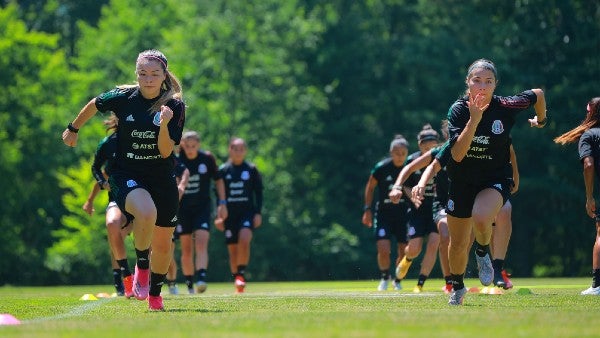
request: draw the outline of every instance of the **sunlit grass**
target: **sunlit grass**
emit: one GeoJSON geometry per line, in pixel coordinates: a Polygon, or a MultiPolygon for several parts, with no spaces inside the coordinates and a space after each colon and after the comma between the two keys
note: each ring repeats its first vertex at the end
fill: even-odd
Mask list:
{"type": "MultiPolygon", "coordinates": [[[[578,295],[580,291],[589,286],[589,279],[514,279],[515,287],[501,295],[467,294],[463,307],[451,307],[447,304],[448,296],[441,291],[443,280],[428,280],[423,294],[412,294],[416,280],[403,281],[404,291],[376,292],[377,281],[249,283],[246,293],[236,296],[230,283],[211,283],[206,293],[199,295],[186,295],[185,288],[179,287],[184,294],[173,296],[164,293],[166,312],[154,313],[148,311],[146,302],[116,298],[88,301],[78,300],[82,295],[113,291],[107,286],[29,287],[0,287],[0,313],[11,314],[23,323],[17,326],[0,326],[0,337],[236,337],[415,337],[582,337],[599,335],[594,325],[600,303],[600,297],[578,295]]],[[[467,285],[480,287],[478,280],[467,280],[467,285]]]]}

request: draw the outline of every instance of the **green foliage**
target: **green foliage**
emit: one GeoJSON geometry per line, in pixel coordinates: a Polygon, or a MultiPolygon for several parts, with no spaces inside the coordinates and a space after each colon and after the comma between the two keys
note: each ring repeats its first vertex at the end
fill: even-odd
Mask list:
{"type": "MultiPolygon", "coordinates": [[[[186,128],[200,131],[203,148],[213,151],[220,162],[226,160],[228,139],[233,135],[245,138],[249,145],[248,159],[257,165],[265,181],[264,225],[255,232],[249,275],[256,280],[365,278],[378,275],[372,232],[360,225],[362,198],[369,171],[386,153],[392,135],[403,133],[416,151],[416,134],[425,122],[437,126],[452,102],[463,92],[466,67],[478,57],[491,58],[498,66],[500,82],[496,94],[508,95],[537,86],[545,90],[551,122],[544,130],[530,129],[526,120],[532,111],[521,114],[512,133],[521,173],[520,191],[512,198],[514,230],[506,264],[516,275],[584,275],[590,268],[590,251],[594,238],[593,222],[585,215],[581,171],[575,146],[559,147],[551,139],[582,121],[586,100],[598,94],[595,84],[600,76],[600,64],[595,52],[600,44],[600,4],[583,0],[474,1],[467,5],[457,0],[283,1],[237,2],[184,0],[98,1],[51,0],[8,2],[0,8],[0,74],[6,95],[0,96],[0,179],[5,201],[0,207],[0,227],[5,239],[0,251],[0,281],[33,283],[84,282],[89,278],[105,278],[108,258],[102,217],[88,218],[80,209],[92,181],[86,164],[105,132],[98,115],[81,130],[77,149],[65,148],[59,134],[87,101],[116,85],[133,82],[135,58],[140,51],[156,47],[167,54],[170,69],[182,80],[187,109],[186,128]],[[83,276],[79,271],[98,271],[83,276]]],[[[210,243],[211,279],[228,279],[227,253],[219,232],[210,243]]]]}

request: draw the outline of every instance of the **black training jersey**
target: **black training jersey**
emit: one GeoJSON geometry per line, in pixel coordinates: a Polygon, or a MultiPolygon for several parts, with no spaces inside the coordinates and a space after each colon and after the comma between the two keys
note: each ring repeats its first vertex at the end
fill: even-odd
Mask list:
{"type": "Polygon", "coordinates": [[[110,175],[115,160],[117,147],[117,136],[115,132],[100,141],[94,155],[94,159],[92,165],[92,172],[93,176],[103,190],[102,186],[106,181],[106,180],[102,171],[102,167],[104,166],[104,171],[108,175],[110,175]]]}
{"type": "Polygon", "coordinates": [[[260,214],[262,209],[263,189],[262,178],[255,166],[245,161],[241,164],[236,166],[229,161],[220,166],[218,172],[218,177],[224,180],[227,202],[227,208],[229,213],[240,214],[250,211],[260,214]]]}
{"type": "Polygon", "coordinates": [[[393,204],[389,197],[389,194],[397,178],[403,167],[403,166],[398,167],[394,165],[392,158],[386,158],[376,164],[374,168],[371,170],[371,174],[377,182],[378,198],[376,204],[376,209],[379,214],[384,214],[391,217],[399,217],[403,215],[408,206],[403,194],[403,196],[398,204],[393,204]]]}
{"type": "MultiPolygon", "coordinates": [[[[100,112],[113,111],[119,120],[117,129],[118,141],[116,166],[122,169],[129,170],[148,172],[149,167],[173,170],[173,160],[169,158],[162,158],[158,148],[158,135],[160,127],[160,111],[149,112],[150,108],[156,99],[148,100],[143,97],[137,87],[132,88],[119,88],[103,93],[96,98],[96,107],[100,112]]],[[[179,144],[185,120],[185,106],[183,102],[172,98],[165,104],[173,110],[173,117],[168,124],[168,128],[171,139],[177,144],[179,144]]]]}
{"type": "MultiPolygon", "coordinates": [[[[442,165],[440,171],[434,176],[435,192],[435,200],[443,205],[445,205],[447,201],[448,197],[449,185],[448,176],[445,165],[442,165]]],[[[438,156],[442,157],[448,155],[441,154],[447,144],[447,143],[436,147],[431,150],[431,156],[441,162],[438,156]]]]}
{"type": "Polygon", "coordinates": [[[182,178],[183,174],[187,168],[186,167],[180,160],[179,162],[179,158],[173,155],[171,155],[171,159],[173,160],[174,166],[174,173],[175,177],[180,178],[182,178]]]}
{"type": "Polygon", "coordinates": [[[596,127],[589,129],[583,133],[579,140],[578,147],[580,160],[582,160],[586,157],[590,156],[594,158],[593,159],[596,176],[600,178],[600,127],[596,127]]]}
{"type": "MultiPolygon", "coordinates": [[[[455,162],[451,157],[448,163],[448,174],[451,179],[476,183],[502,178],[512,177],[512,171],[510,165],[510,133],[516,118],[516,114],[528,108],[537,102],[537,97],[533,91],[528,90],[516,95],[505,97],[494,95],[477,128],[469,149],[466,155],[461,162],[455,162]]],[[[458,100],[450,107],[448,114],[450,141],[452,147],[470,119],[470,113],[467,104],[469,100],[465,97],[458,100]]]]}
{"type": "Polygon", "coordinates": [[[193,159],[189,159],[186,157],[184,152],[180,152],[178,159],[187,167],[190,172],[190,176],[189,181],[185,189],[184,195],[181,202],[181,207],[198,207],[210,202],[210,190],[211,180],[218,180],[218,169],[215,158],[209,151],[199,151],[197,157],[193,159]]]}
{"type": "MultiPolygon", "coordinates": [[[[435,196],[435,186],[433,178],[427,182],[425,187],[424,198],[422,202],[420,207],[416,209],[418,213],[421,212],[431,214],[432,207],[435,196]]],[[[423,169],[419,169],[412,173],[406,180],[404,185],[411,188],[418,184],[419,181],[423,172],[423,169]]],[[[421,156],[422,154],[419,150],[407,157],[406,163],[407,165],[421,156]]]]}

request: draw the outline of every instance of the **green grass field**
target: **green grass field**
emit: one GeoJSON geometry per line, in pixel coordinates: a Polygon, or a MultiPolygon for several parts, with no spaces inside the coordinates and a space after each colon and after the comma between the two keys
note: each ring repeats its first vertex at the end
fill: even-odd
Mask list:
{"type": "MultiPolygon", "coordinates": [[[[9,314],[20,320],[22,324],[0,326],[0,337],[162,337],[379,337],[599,337],[600,333],[595,321],[600,307],[600,297],[579,295],[580,291],[588,287],[591,279],[524,279],[514,278],[515,287],[501,295],[468,293],[462,307],[447,306],[448,297],[441,290],[444,281],[437,279],[427,280],[423,294],[412,294],[416,280],[403,281],[404,290],[376,292],[377,281],[249,283],[245,294],[234,295],[232,283],[211,283],[206,293],[199,295],[186,295],[184,285],[180,285],[181,295],[173,296],[163,293],[166,312],[149,312],[145,301],[129,300],[122,298],[105,298],[93,301],[80,300],[81,295],[112,291],[112,286],[28,287],[0,287],[0,314],[9,314]]],[[[478,280],[468,279],[466,285],[481,287],[478,280]]]]}

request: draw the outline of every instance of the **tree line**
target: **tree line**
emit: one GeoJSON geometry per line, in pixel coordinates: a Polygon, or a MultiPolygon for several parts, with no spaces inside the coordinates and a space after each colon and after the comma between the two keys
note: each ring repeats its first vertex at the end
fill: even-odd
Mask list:
{"type": "MultiPolygon", "coordinates": [[[[600,35],[600,4],[591,1],[523,0],[499,1],[379,0],[360,2],[343,0],[323,1],[306,0],[242,2],[175,0],[0,1],[0,72],[5,94],[0,96],[0,183],[5,197],[0,205],[0,228],[4,240],[0,250],[0,281],[5,284],[107,283],[110,269],[104,222],[105,195],[95,201],[97,213],[89,218],[81,208],[93,183],[90,166],[95,147],[105,134],[100,113],[81,130],[77,149],[67,149],[59,138],[67,123],[90,98],[119,84],[134,82],[134,60],[140,51],[156,47],[168,55],[169,66],[182,82],[187,109],[186,128],[200,132],[203,148],[211,150],[221,162],[227,159],[227,140],[234,135],[248,140],[248,159],[257,165],[265,181],[264,224],[255,235],[250,279],[259,280],[304,280],[377,278],[373,233],[360,224],[364,187],[372,166],[386,155],[390,140],[397,133],[405,135],[416,152],[416,134],[426,122],[438,127],[452,102],[464,92],[466,69],[473,60],[484,57],[495,61],[499,72],[498,95],[509,95],[530,88],[544,88],[550,121],[546,128],[532,133],[526,121],[531,112],[522,113],[512,133],[522,179],[519,191],[513,198],[513,235],[507,258],[507,269],[517,276],[583,276],[590,271],[594,226],[584,211],[583,181],[576,146],[557,147],[551,139],[584,120],[586,102],[598,93],[600,35]]],[[[210,277],[218,281],[230,279],[222,235],[213,230],[210,246],[210,277]]]]}

